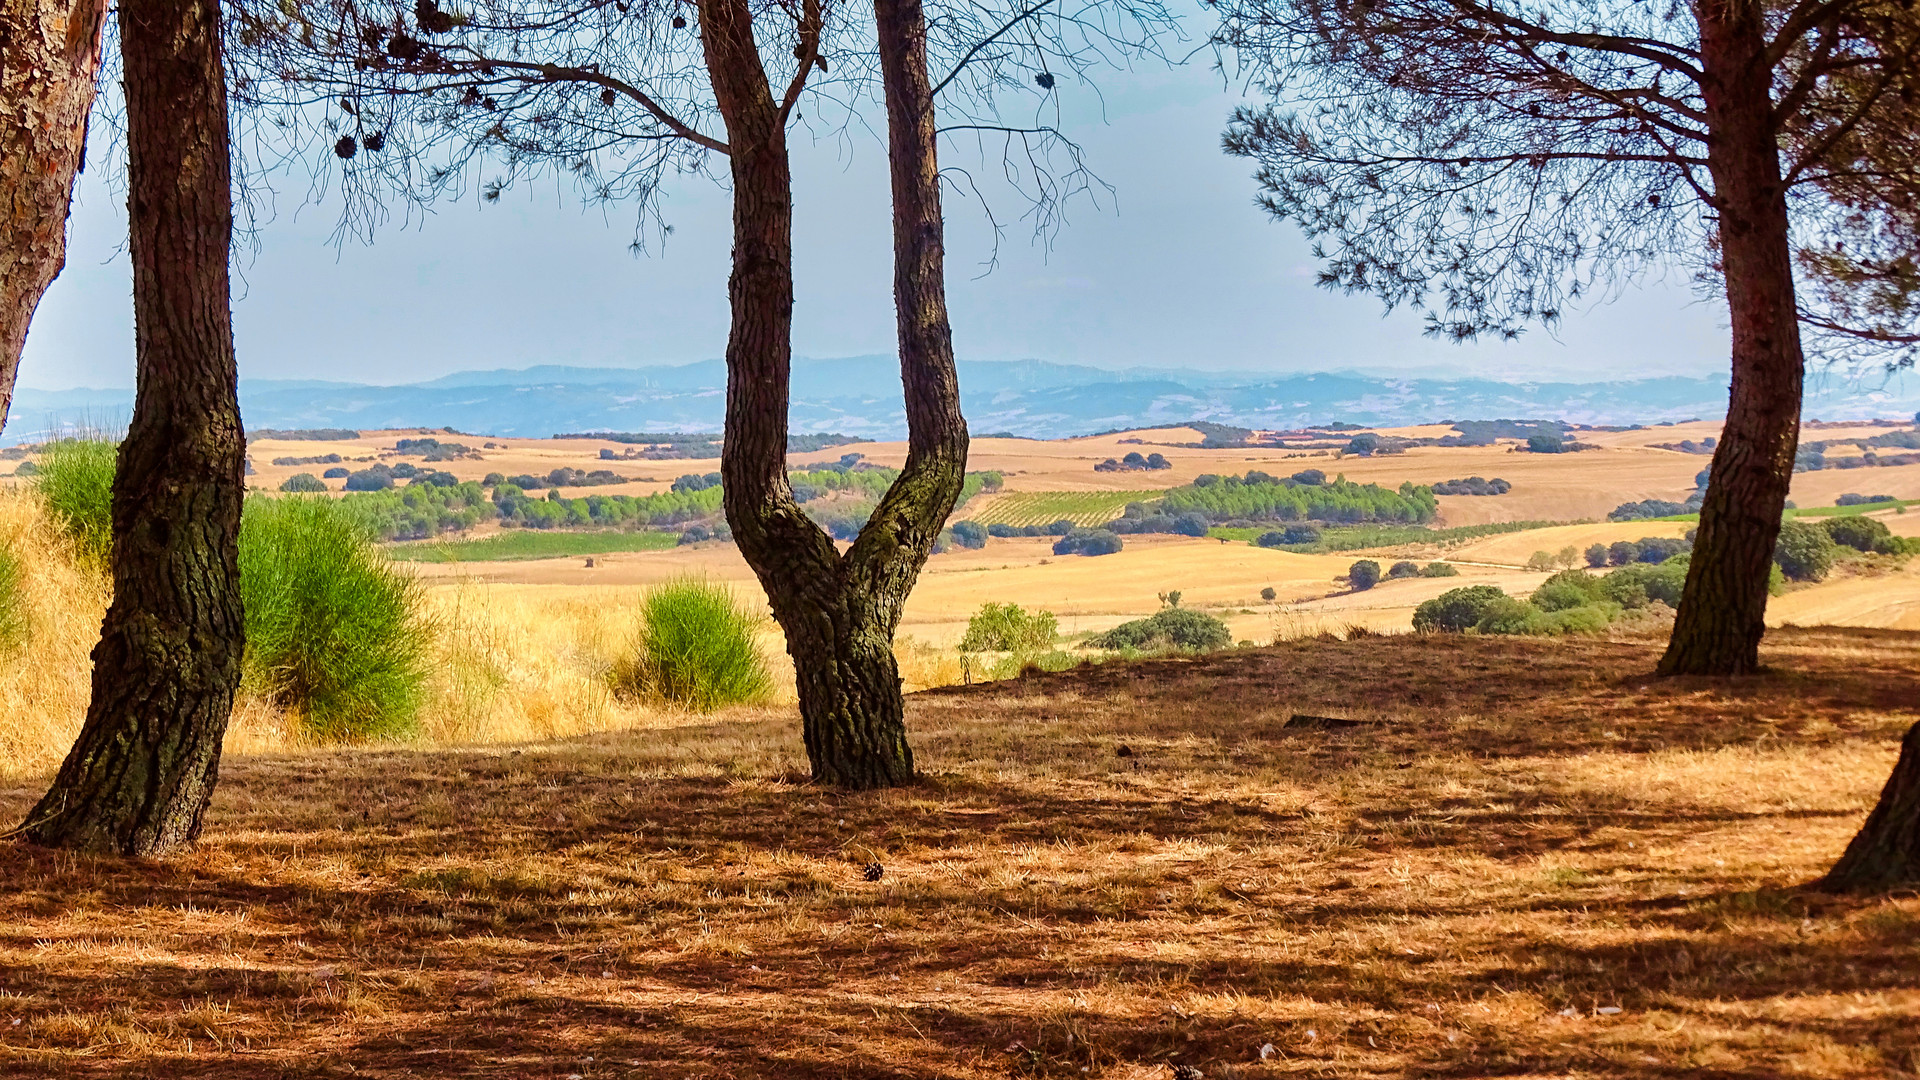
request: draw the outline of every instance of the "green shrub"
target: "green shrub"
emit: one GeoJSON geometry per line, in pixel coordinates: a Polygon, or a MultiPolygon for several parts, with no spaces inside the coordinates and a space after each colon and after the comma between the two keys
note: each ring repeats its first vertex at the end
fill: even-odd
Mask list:
{"type": "Polygon", "coordinates": [[[35,485],[49,512],[83,558],[104,562],[111,552],[111,490],[116,468],[117,444],[99,439],[61,439],[45,446],[35,485]]]}
{"type": "Polygon", "coordinates": [[[1097,556],[1116,553],[1122,550],[1123,542],[1118,535],[1107,529],[1084,530],[1076,528],[1063,536],[1053,545],[1052,552],[1056,555],[1078,554],[1088,556],[1097,556]]]}
{"type": "Polygon", "coordinates": [[[1608,546],[1602,543],[1595,543],[1586,549],[1584,555],[1589,567],[1596,568],[1608,566],[1610,554],[1608,546]]]}
{"type": "Polygon", "coordinates": [[[954,544],[962,548],[977,549],[984,547],[988,536],[986,528],[975,521],[966,520],[954,523],[951,530],[954,544]]]}
{"type": "Polygon", "coordinates": [[[1275,589],[1270,587],[1263,587],[1260,592],[1260,596],[1263,601],[1270,602],[1274,601],[1277,597],[1277,593],[1275,589]]]}
{"type": "Polygon", "coordinates": [[[1353,591],[1364,591],[1372,588],[1381,578],[1381,568],[1378,561],[1363,559],[1352,564],[1346,577],[1353,591]]]}
{"type": "Polygon", "coordinates": [[[1547,636],[1602,633],[1622,612],[1621,606],[1604,600],[1553,610],[1544,610],[1532,603],[1502,597],[1488,605],[1474,629],[1484,634],[1547,636]]]}
{"type": "Polygon", "coordinates": [[[1848,515],[1829,518],[1821,523],[1833,542],[1863,552],[1875,552],[1883,554],[1896,554],[1903,548],[1883,521],[1863,516],[1848,515]]]}
{"type": "Polygon", "coordinates": [[[0,655],[15,652],[26,643],[30,629],[30,621],[23,591],[24,568],[18,556],[7,546],[0,544],[0,655]]]}
{"type": "Polygon", "coordinates": [[[1657,564],[1633,563],[1599,578],[1604,598],[1627,609],[1636,609],[1656,600],[1676,609],[1680,602],[1690,562],[1690,555],[1677,555],[1657,564]]]}
{"type": "Polygon", "coordinates": [[[1428,632],[1462,632],[1478,623],[1489,607],[1499,601],[1510,599],[1499,587],[1490,585],[1477,585],[1453,589],[1418,606],[1413,616],[1414,630],[1428,632]]]}
{"type": "Polygon", "coordinates": [[[1421,571],[1421,576],[1428,578],[1442,578],[1459,576],[1459,570],[1450,563],[1436,561],[1428,564],[1421,571]]]}
{"type": "Polygon", "coordinates": [[[1788,578],[1795,580],[1818,582],[1824,579],[1831,568],[1835,555],[1835,545],[1827,530],[1818,525],[1798,520],[1787,520],[1782,523],[1774,554],[1774,560],[1788,578]]]}
{"type": "Polygon", "coordinates": [[[1144,649],[1160,647],[1206,650],[1224,647],[1232,643],[1230,631],[1223,621],[1211,615],[1191,609],[1170,607],[1147,618],[1124,623],[1087,641],[1088,646],[1106,649],[1144,649]]]}
{"type": "Polygon", "coordinates": [[[1530,603],[1503,595],[1490,601],[1483,607],[1474,627],[1479,633],[1490,634],[1515,635],[1528,633],[1529,620],[1540,614],[1530,603]]]}
{"type": "Polygon", "coordinates": [[[411,577],[386,563],[351,509],[330,498],[250,498],[241,523],[240,568],[247,640],[243,676],[251,688],[298,715],[311,735],[329,740],[405,736],[415,731],[429,673],[428,649],[431,627],[420,613],[420,589],[411,577]]]}
{"type": "Polygon", "coordinates": [[[1602,579],[1583,570],[1571,569],[1562,571],[1552,576],[1533,593],[1530,599],[1533,606],[1546,613],[1576,608],[1608,598],[1602,579]]]}
{"type": "Polygon", "coordinates": [[[311,473],[299,473],[290,477],[280,485],[279,491],[289,493],[323,493],[328,490],[325,484],[311,473]]]}
{"type": "Polygon", "coordinates": [[[1019,653],[1032,653],[1047,649],[1058,638],[1058,623],[1053,613],[1042,610],[1030,614],[1014,603],[998,604],[988,602],[972,617],[960,645],[962,651],[999,651],[1019,653]]]}
{"type": "Polygon", "coordinates": [[[680,580],[651,589],[642,600],[640,636],[630,657],[616,666],[612,674],[615,690],[632,697],[651,697],[701,711],[711,711],[724,705],[761,702],[768,698],[773,684],[768,664],[755,641],[754,630],[758,620],[725,585],[698,580],[680,580]]]}
{"type": "Polygon", "coordinates": [[[1414,578],[1420,576],[1421,571],[1418,565],[1409,561],[1400,561],[1394,563],[1388,571],[1386,576],[1390,579],[1396,579],[1414,578]]]}

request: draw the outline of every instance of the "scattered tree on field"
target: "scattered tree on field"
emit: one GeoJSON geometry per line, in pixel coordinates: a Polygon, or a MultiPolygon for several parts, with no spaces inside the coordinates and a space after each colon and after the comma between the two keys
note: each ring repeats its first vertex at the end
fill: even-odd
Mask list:
{"type": "MultiPolygon", "coordinates": [[[[1659,5],[1610,0],[1530,7],[1489,0],[1227,0],[1218,43],[1239,53],[1281,105],[1239,110],[1226,137],[1229,151],[1259,160],[1264,203],[1274,215],[1296,220],[1318,245],[1323,284],[1423,309],[1430,334],[1455,340],[1516,335],[1530,322],[1555,323],[1566,304],[1611,290],[1675,257],[1690,259],[1726,296],[1733,339],[1731,402],[1703,503],[1693,575],[1659,671],[1666,674],[1740,674],[1757,669],[1771,555],[1795,455],[1804,370],[1800,302],[1793,278],[1796,236],[1804,258],[1873,237],[1910,248],[1914,233],[1893,215],[1861,207],[1910,206],[1917,184],[1911,118],[1920,17],[1879,0],[1800,0],[1659,5]]],[[[1851,283],[1843,270],[1824,279],[1876,311],[1899,306],[1871,298],[1884,276],[1851,283]]],[[[1837,321],[1848,312],[1825,298],[1837,321]]]]}
{"type": "Polygon", "coordinates": [[[1363,559],[1355,562],[1350,566],[1346,579],[1353,591],[1367,591],[1378,583],[1382,575],[1380,564],[1373,560],[1363,559]]]}
{"type": "Polygon", "coordinates": [[[49,790],[21,829],[30,840],[45,845],[129,855],[159,854],[195,840],[215,783],[222,742],[240,675],[244,640],[237,560],[244,458],[229,304],[228,253],[232,226],[227,107],[218,0],[121,0],[118,13],[125,86],[138,381],[135,404],[112,486],[112,600],[93,654],[92,696],[82,731],[49,790]]]}
{"type": "Polygon", "coordinates": [[[105,0],[7,0],[0,8],[0,207],[6,208],[0,226],[0,427],[7,421],[21,354],[31,319],[42,295],[65,265],[66,227],[74,182],[85,156],[89,115],[95,94],[107,5],[105,0]]]}

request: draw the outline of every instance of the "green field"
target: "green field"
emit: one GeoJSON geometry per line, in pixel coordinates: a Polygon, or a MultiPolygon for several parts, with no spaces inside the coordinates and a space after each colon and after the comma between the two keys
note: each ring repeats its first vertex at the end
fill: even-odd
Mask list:
{"type": "Polygon", "coordinates": [[[1000,496],[970,518],[984,525],[1003,524],[1014,526],[1045,525],[1064,519],[1091,528],[1120,517],[1128,502],[1145,502],[1160,498],[1163,491],[1128,491],[1084,492],[1029,492],[1011,493],[1000,496]]]}
{"type": "MultiPolygon", "coordinates": [[[[1785,510],[1783,514],[1784,518],[1854,516],[1891,510],[1904,513],[1905,508],[1920,504],[1920,500],[1898,500],[1889,502],[1865,503],[1848,506],[1835,506],[1792,508],[1785,510]]],[[[1645,520],[1688,522],[1698,522],[1699,513],[1689,513],[1645,520]]]]}
{"type": "MultiPolygon", "coordinates": [[[[1335,525],[1323,526],[1322,539],[1318,543],[1284,545],[1274,549],[1306,554],[1351,551],[1419,543],[1446,544],[1497,535],[1577,523],[1564,521],[1523,521],[1494,523],[1438,529],[1419,526],[1366,524],[1346,526],[1335,525]]],[[[1215,527],[1208,534],[1216,538],[1252,543],[1261,534],[1285,528],[1283,523],[1253,527],[1215,527]]]]}
{"type": "Polygon", "coordinates": [[[411,542],[384,546],[388,556],[396,561],[432,562],[510,561],[597,555],[624,552],[663,550],[677,546],[678,535],[670,532],[582,531],[561,531],[514,529],[476,540],[411,542]]]}

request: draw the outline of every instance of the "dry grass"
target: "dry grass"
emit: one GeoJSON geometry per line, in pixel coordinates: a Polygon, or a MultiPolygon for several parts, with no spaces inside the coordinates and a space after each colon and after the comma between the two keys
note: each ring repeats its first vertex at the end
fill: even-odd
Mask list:
{"type": "MultiPolygon", "coordinates": [[[[639,588],[588,595],[487,586],[454,575],[427,593],[427,616],[433,639],[433,678],[422,716],[421,743],[441,746],[513,743],[606,731],[668,727],[690,722],[679,712],[616,701],[605,677],[621,650],[633,647],[639,588]]],[[[90,694],[91,655],[110,596],[109,582],[99,570],[79,563],[30,493],[0,490],[0,541],[32,569],[22,577],[31,624],[25,650],[0,662],[0,776],[39,776],[56,770],[81,727],[90,694]]],[[[294,751],[311,746],[299,725],[265,700],[241,694],[224,744],[229,755],[294,751]]],[[[791,668],[776,665],[784,680],[776,690],[792,701],[791,668]]],[[[777,635],[769,635],[762,647],[777,655],[781,645],[777,635]]]]}
{"type": "Polygon", "coordinates": [[[109,598],[110,585],[98,567],[82,566],[34,496],[17,489],[0,489],[0,545],[15,553],[27,571],[21,578],[29,620],[28,640],[20,653],[0,658],[0,772],[46,772],[56,768],[77,735],[90,691],[91,654],[109,598]]]}
{"type": "MultiPolygon", "coordinates": [[[[1794,890],[1835,857],[1884,778],[1898,731],[1913,720],[1920,637],[1883,631],[1777,631],[1768,645],[1773,675],[1730,683],[1648,681],[1652,644],[1405,638],[1303,642],[1192,660],[1119,665],[910,698],[909,717],[926,779],[904,790],[849,796],[803,784],[794,718],[782,709],[737,713],[697,726],[490,749],[300,753],[229,760],[200,850],[179,860],[130,864],[0,848],[0,1071],[9,1076],[758,1077],[813,1078],[1166,1077],[1169,1063],[1200,1065],[1208,1077],[1898,1077],[1920,1073],[1918,899],[1835,900],[1794,890]],[[1294,709],[1381,721],[1349,732],[1297,732],[1282,726],[1294,709]]],[[[0,789],[0,813],[18,816],[39,785],[0,789]]]]}

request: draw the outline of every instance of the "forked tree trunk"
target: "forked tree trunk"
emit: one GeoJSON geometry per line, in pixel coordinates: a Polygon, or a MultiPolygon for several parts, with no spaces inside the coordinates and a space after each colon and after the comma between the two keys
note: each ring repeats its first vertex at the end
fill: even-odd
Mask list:
{"type": "Polygon", "coordinates": [[[1685,588],[1668,648],[1657,669],[1662,675],[1740,675],[1758,670],[1772,557],[1791,480],[1798,435],[1804,374],[1785,197],[1772,105],[1763,7],[1743,0],[1713,0],[1700,6],[1704,100],[1713,137],[1708,156],[1719,216],[1719,236],[1732,333],[1732,378],[1727,419],[1714,455],[1685,588]]]}
{"type": "Polygon", "coordinates": [[[1920,883],[1920,723],[1909,728],[1901,744],[1900,755],[1875,807],[1840,859],[1814,887],[1832,891],[1876,891],[1920,883]]]}
{"type": "Polygon", "coordinates": [[[127,104],[131,235],[138,376],[135,408],[120,453],[112,495],[114,593],[93,658],[92,696],[84,727],[51,788],[29,817],[24,834],[39,844],[123,855],[160,854],[194,841],[215,785],[222,740],[240,673],[243,630],[236,545],[243,493],[243,451],[229,305],[228,253],[232,226],[226,105],[218,0],[120,0],[119,15],[127,104]]]}
{"type": "Polygon", "coordinates": [[[910,780],[913,767],[892,640],[907,595],[961,489],[967,448],[944,300],[942,234],[929,86],[919,5],[881,5],[880,42],[887,96],[895,215],[896,303],[909,430],[908,460],[857,539],[844,555],[795,503],[785,471],[792,306],[791,182],[784,130],[785,112],[772,95],[753,37],[751,9],[741,0],[700,0],[702,38],[717,105],[727,126],[734,191],[734,263],[729,285],[731,306],[726,432],[722,462],[725,504],[735,540],[765,589],[793,660],[810,765],[815,779],[853,788],[890,787],[910,780]]]}
{"type": "Polygon", "coordinates": [[[0,0],[0,427],[4,427],[9,412],[20,359],[31,318],[43,294],[65,265],[67,221],[75,175],[83,163],[87,119],[95,94],[106,0],[0,0]]]}

